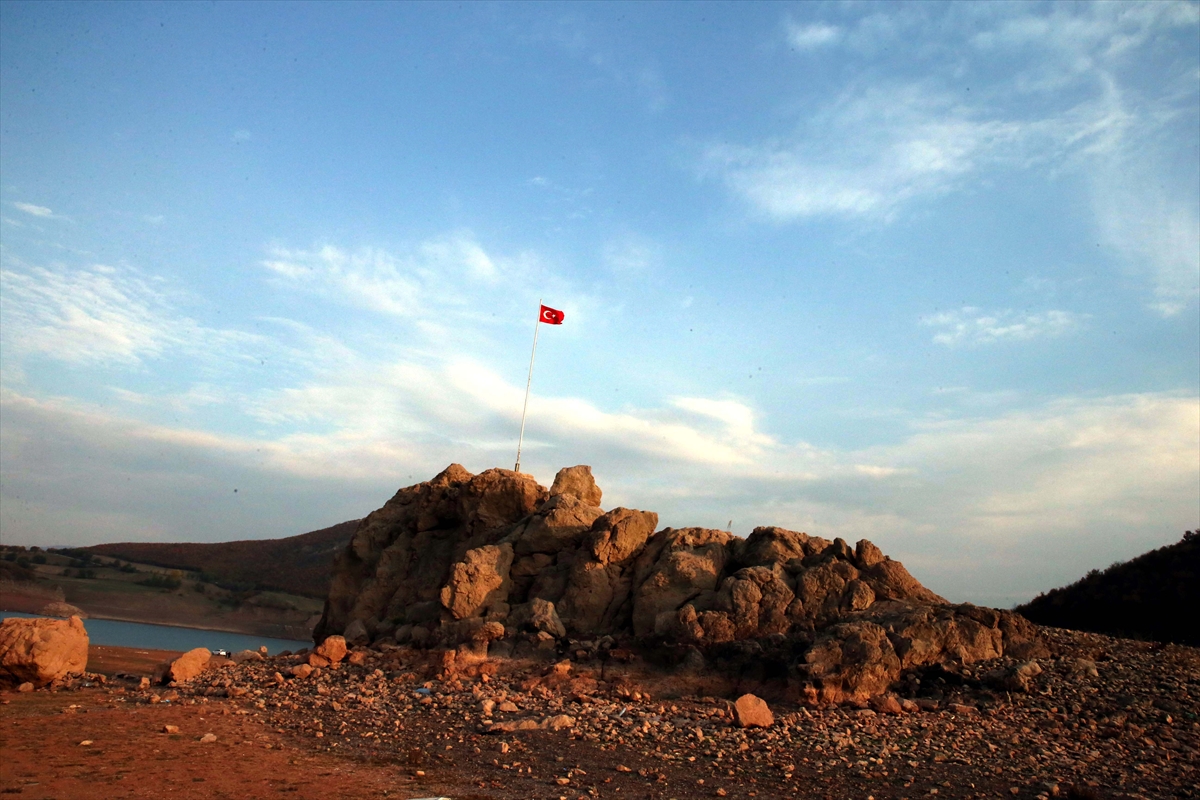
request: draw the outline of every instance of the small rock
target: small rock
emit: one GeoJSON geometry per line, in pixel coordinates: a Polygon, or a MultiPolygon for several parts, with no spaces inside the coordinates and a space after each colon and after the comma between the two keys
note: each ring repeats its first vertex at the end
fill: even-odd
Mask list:
{"type": "Polygon", "coordinates": [[[230,659],[236,664],[241,664],[247,662],[255,662],[263,660],[263,654],[259,651],[246,649],[233,653],[230,659]]]}
{"type": "Polygon", "coordinates": [[[79,746],[89,746],[93,744],[93,740],[83,740],[79,742],[79,746]]]}
{"type": "Polygon", "coordinates": [[[870,698],[869,703],[874,710],[880,713],[897,714],[901,714],[904,710],[900,701],[893,695],[889,694],[885,694],[870,698]]]}
{"type": "Polygon", "coordinates": [[[347,653],[346,639],[341,636],[329,636],[314,651],[316,655],[328,660],[329,663],[338,663],[344,658],[347,653]]]}
{"type": "Polygon", "coordinates": [[[169,724],[163,725],[163,727],[161,732],[165,734],[177,734],[181,731],[178,726],[169,724]]]}
{"type": "Polygon", "coordinates": [[[215,734],[210,733],[206,733],[198,739],[202,743],[209,743],[216,742],[217,738],[215,734]]]}
{"type": "Polygon", "coordinates": [[[31,682],[22,682],[18,687],[18,692],[25,693],[34,691],[34,684],[31,682]]]}
{"type": "Polygon", "coordinates": [[[745,694],[737,699],[734,706],[735,716],[738,725],[743,728],[754,727],[770,727],[774,722],[774,717],[767,703],[760,698],[752,694],[745,694]]]}

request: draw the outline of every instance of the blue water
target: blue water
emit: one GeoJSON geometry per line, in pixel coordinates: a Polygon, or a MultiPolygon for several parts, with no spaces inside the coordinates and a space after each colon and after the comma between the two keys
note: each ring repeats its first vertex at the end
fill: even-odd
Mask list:
{"type": "MultiPolygon", "coordinates": [[[[84,619],[84,623],[91,644],[182,651],[203,647],[213,650],[224,649],[233,652],[248,649],[256,649],[265,644],[271,656],[285,650],[294,651],[312,646],[312,642],[265,637],[235,633],[152,624],[96,619],[84,619]]],[[[17,612],[0,611],[0,617],[34,618],[40,615],[17,612]]]]}

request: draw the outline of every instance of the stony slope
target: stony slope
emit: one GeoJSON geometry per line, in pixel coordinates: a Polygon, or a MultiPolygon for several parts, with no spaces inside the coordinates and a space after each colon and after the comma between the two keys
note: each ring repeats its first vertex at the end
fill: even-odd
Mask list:
{"type": "Polygon", "coordinates": [[[343,549],[358,525],[358,519],[304,534],[278,539],[246,540],[217,543],[116,543],[99,545],[82,549],[101,555],[176,569],[199,570],[223,583],[244,585],[252,588],[273,589],[303,596],[323,598],[328,593],[334,556],[343,549]]]}
{"type": "Polygon", "coordinates": [[[855,701],[882,694],[908,669],[945,662],[963,664],[1007,655],[1024,659],[1045,651],[1032,626],[1017,614],[967,605],[949,605],[866,539],[851,545],[778,528],[758,528],[745,540],[719,530],[692,528],[658,530],[655,513],[623,508],[601,510],[601,492],[585,465],[562,470],[549,491],[527,475],[497,468],[475,475],[453,464],[432,480],[400,490],[387,504],[364,519],[340,556],[315,640],[340,633],[352,642],[444,648],[454,670],[471,670],[491,656],[531,656],[632,648],[665,667],[698,671],[708,669],[786,685],[794,696],[816,702],[855,701]]]}
{"type": "Polygon", "coordinates": [[[1043,594],[1015,610],[1039,624],[1148,640],[1200,646],[1200,602],[1200,531],[1186,532],[1179,542],[1150,551],[1127,562],[1115,564],[1102,571],[1093,571],[1073,584],[1043,594]]]}

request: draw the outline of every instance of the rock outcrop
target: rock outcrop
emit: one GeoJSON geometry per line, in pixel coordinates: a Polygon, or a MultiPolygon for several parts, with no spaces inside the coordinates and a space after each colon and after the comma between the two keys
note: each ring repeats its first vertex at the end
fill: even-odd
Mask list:
{"type": "Polygon", "coordinates": [[[29,683],[35,686],[42,686],[70,675],[84,673],[87,664],[89,639],[82,620],[76,615],[66,620],[38,618],[9,618],[0,623],[0,679],[15,684],[29,683]]]}
{"type": "Polygon", "coordinates": [[[74,616],[84,619],[88,618],[88,614],[76,606],[62,601],[56,601],[47,604],[39,611],[40,616],[57,617],[67,619],[74,616]]]}
{"type": "Polygon", "coordinates": [[[491,653],[552,657],[584,651],[638,652],[688,670],[709,666],[730,671],[784,659],[775,677],[812,702],[860,702],[884,694],[905,671],[943,662],[965,664],[1006,655],[1029,659],[1045,652],[1032,625],[1011,612],[950,603],[929,590],[867,539],[854,545],[775,527],[759,527],[745,540],[718,529],[690,528],[657,530],[657,514],[628,508],[600,509],[601,492],[586,465],[563,469],[548,491],[528,475],[497,468],[475,475],[453,464],[430,481],[405,488],[363,521],[335,565],[332,587],[313,639],[323,643],[338,635],[355,644],[401,644],[448,649],[447,664],[478,665],[491,653]]]}

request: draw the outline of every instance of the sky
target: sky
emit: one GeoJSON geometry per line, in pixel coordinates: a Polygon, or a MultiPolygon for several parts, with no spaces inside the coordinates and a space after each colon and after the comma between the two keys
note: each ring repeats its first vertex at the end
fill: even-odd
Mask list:
{"type": "Polygon", "coordinates": [[[871,539],[946,598],[1006,607],[1200,528],[1200,3],[1079,3],[50,3],[0,2],[0,540],[56,547],[115,541],[211,541],[289,536],[369,514],[395,492],[458,462],[474,472],[513,465],[539,300],[566,313],[564,325],[540,327],[521,467],[548,486],[559,467],[590,463],[608,506],[657,510],[661,525],[720,527],[745,537],[757,525],[779,525],[828,538],[871,539]]]}

